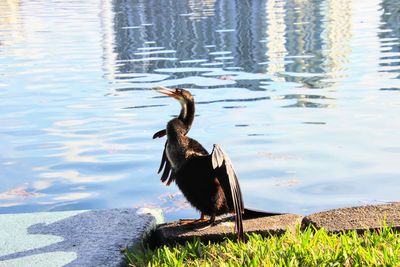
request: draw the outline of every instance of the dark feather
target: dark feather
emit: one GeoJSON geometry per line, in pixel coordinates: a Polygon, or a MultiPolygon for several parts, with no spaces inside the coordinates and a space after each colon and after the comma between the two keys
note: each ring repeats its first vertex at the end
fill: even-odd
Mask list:
{"type": "Polygon", "coordinates": [[[166,184],[168,186],[174,181],[176,180],[175,176],[174,171],[172,168],[169,176],[168,179],[168,180],[166,184]]]}
{"type": "Polygon", "coordinates": [[[153,139],[160,138],[166,135],[167,133],[166,134],[166,129],[162,129],[164,130],[161,130],[157,132],[153,135],[153,139]]]}
{"type": "Polygon", "coordinates": [[[208,151],[196,140],[191,138],[187,138],[189,139],[189,143],[188,147],[195,152],[202,155],[209,155],[208,151]]]}
{"type": "Polygon", "coordinates": [[[218,200],[224,200],[226,196],[219,196],[218,188],[215,183],[216,178],[214,170],[211,163],[211,155],[207,155],[205,156],[194,156],[186,160],[182,167],[177,170],[176,175],[176,183],[185,197],[191,205],[204,214],[209,216],[214,215],[223,214],[228,212],[228,208],[225,201],[221,201],[218,206],[218,200]]]}
{"type": "Polygon", "coordinates": [[[162,154],[162,158],[161,160],[159,169],[157,173],[160,173],[162,169],[163,169],[165,165],[168,160],[166,155],[166,151],[167,141],[165,143],[164,149],[162,154]]]}
{"type": "Polygon", "coordinates": [[[216,171],[217,177],[225,194],[229,208],[234,210],[235,214],[235,224],[236,230],[238,234],[238,239],[244,240],[243,226],[242,219],[243,221],[242,215],[244,211],[244,207],[242,195],[238,180],[232,164],[229,158],[219,145],[215,144],[211,155],[212,159],[212,165],[215,171],[216,171]]]}
{"type": "Polygon", "coordinates": [[[167,158],[166,153],[166,149],[167,143],[166,141],[164,148],[160,165],[158,172],[159,173],[164,169],[163,173],[160,180],[164,183],[165,182],[168,187],[175,179],[174,171],[171,167],[171,165],[167,158]]]}
{"type": "Polygon", "coordinates": [[[160,179],[163,183],[169,178],[171,171],[171,166],[169,162],[170,161],[166,161],[166,163],[164,167],[164,170],[160,179]]]}

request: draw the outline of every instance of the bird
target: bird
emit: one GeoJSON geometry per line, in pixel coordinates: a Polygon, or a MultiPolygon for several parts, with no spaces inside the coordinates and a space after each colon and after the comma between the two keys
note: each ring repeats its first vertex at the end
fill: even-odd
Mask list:
{"type": "Polygon", "coordinates": [[[179,116],[168,121],[166,128],[159,131],[153,135],[153,139],[167,136],[158,173],[163,172],[160,180],[168,186],[174,181],[189,203],[201,213],[200,219],[191,221],[194,222],[207,221],[204,216],[209,216],[207,226],[202,229],[215,225],[216,216],[229,213],[235,213],[235,229],[238,242],[244,240],[243,220],[244,206],[243,199],[239,183],[231,161],[220,145],[214,144],[211,154],[197,141],[191,138],[187,135],[192,125],[195,115],[195,102],[192,94],[187,90],[179,88],[171,89],[161,86],[157,86],[156,91],[160,93],[176,99],[180,104],[181,108],[179,116]]]}

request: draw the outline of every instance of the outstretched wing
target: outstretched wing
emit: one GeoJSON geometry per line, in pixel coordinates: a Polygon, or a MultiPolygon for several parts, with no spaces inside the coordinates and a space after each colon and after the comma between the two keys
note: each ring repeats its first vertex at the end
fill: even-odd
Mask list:
{"type": "Polygon", "coordinates": [[[164,183],[166,181],[167,181],[166,184],[168,187],[175,179],[175,177],[173,169],[172,170],[171,165],[167,158],[166,153],[167,142],[166,140],[162,156],[162,160],[161,158],[160,166],[158,172],[159,173],[164,169],[163,173],[160,180],[164,183]]]}
{"type": "Polygon", "coordinates": [[[219,145],[215,144],[211,155],[212,161],[212,165],[217,174],[217,177],[221,185],[227,199],[228,205],[233,207],[235,214],[235,225],[239,240],[244,240],[243,224],[242,219],[242,214],[244,211],[244,207],[243,200],[239,184],[237,177],[230,160],[226,153],[222,149],[219,145]]]}

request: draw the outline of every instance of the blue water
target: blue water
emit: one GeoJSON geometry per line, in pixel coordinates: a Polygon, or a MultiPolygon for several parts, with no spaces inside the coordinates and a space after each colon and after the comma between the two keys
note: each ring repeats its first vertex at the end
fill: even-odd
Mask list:
{"type": "Polygon", "coordinates": [[[190,136],[198,140],[211,151],[213,143],[219,143],[231,157],[240,180],[246,206],[264,210],[305,214],[331,208],[372,203],[383,203],[399,200],[400,184],[400,6],[398,0],[344,1],[211,1],[156,0],[144,1],[48,1],[8,0],[0,4],[0,213],[146,206],[163,208],[167,219],[197,216],[196,212],[187,204],[175,185],[167,187],[159,181],[158,168],[164,140],[152,140],[153,133],[163,128],[168,120],[179,113],[179,104],[150,90],[157,85],[188,88],[195,95],[197,114],[190,136]]]}

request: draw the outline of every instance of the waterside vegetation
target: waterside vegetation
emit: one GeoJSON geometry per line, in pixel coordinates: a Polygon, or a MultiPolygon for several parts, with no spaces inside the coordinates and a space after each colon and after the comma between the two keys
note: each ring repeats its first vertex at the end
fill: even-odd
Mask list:
{"type": "Polygon", "coordinates": [[[204,243],[198,240],[194,240],[183,245],[167,246],[165,245],[154,250],[143,244],[132,250],[126,250],[125,253],[129,266],[400,266],[400,233],[385,225],[378,231],[367,231],[362,233],[352,232],[331,234],[323,229],[316,230],[312,227],[302,230],[298,226],[295,232],[286,231],[285,235],[266,237],[256,234],[250,234],[246,243],[232,241],[227,239],[223,242],[218,244],[204,243]]]}

